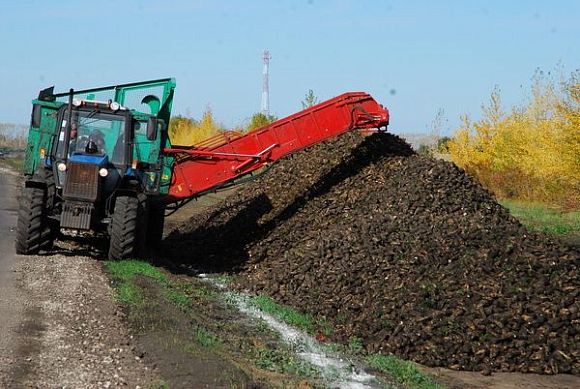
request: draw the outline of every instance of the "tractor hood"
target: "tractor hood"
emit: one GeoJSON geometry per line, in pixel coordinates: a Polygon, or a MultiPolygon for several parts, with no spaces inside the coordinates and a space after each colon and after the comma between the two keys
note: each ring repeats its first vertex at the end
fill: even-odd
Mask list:
{"type": "Polygon", "coordinates": [[[81,163],[93,164],[99,167],[107,167],[109,163],[107,155],[91,155],[74,153],[69,159],[69,161],[81,163]]]}

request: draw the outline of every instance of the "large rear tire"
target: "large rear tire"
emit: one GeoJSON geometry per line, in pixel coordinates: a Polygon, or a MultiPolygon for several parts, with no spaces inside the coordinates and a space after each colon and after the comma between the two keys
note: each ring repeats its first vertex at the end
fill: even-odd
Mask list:
{"type": "Polygon", "coordinates": [[[118,260],[140,256],[144,253],[144,230],[146,227],[146,202],[137,197],[129,196],[118,196],[116,200],[114,211],[111,222],[110,235],[110,241],[108,257],[111,260],[118,260]]]}
{"type": "Polygon", "coordinates": [[[46,216],[46,189],[41,187],[24,187],[20,199],[18,218],[15,247],[18,254],[30,255],[38,253],[42,249],[49,249],[52,244],[52,239],[53,235],[46,216]]]}

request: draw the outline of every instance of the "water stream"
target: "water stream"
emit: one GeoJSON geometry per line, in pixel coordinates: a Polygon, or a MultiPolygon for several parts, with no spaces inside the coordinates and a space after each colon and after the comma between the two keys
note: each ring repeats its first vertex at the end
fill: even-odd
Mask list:
{"type": "Polygon", "coordinates": [[[366,372],[361,365],[341,355],[335,351],[329,350],[308,334],[292,327],[253,306],[250,301],[249,296],[228,290],[227,286],[220,280],[200,273],[199,278],[223,290],[228,298],[237,308],[241,312],[252,318],[259,319],[266,323],[270,329],[278,333],[284,342],[296,350],[298,357],[317,368],[323,381],[331,388],[350,389],[366,389],[385,388],[385,384],[381,383],[376,377],[366,372]]]}

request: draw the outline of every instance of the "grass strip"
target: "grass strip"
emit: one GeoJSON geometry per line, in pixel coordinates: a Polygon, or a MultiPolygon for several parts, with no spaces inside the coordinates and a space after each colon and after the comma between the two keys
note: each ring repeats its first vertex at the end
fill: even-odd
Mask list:
{"type": "Polygon", "coordinates": [[[114,281],[117,292],[117,299],[122,303],[134,307],[142,305],[145,301],[143,294],[139,287],[133,281],[136,275],[144,275],[152,278],[164,284],[167,284],[167,277],[158,270],[149,264],[145,262],[134,260],[124,260],[122,261],[109,261],[105,262],[106,269],[114,281]]]}
{"type": "Polygon", "coordinates": [[[198,327],[195,333],[195,339],[196,343],[206,348],[215,348],[222,343],[221,339],[217,335],[210,331],[202,327],[198,327]]]}
{"type": "Polygon", "coordinates": [[[392,355],[371,354],[367,356],[367,363],[372,367],[391,376],[397,383],[403,385],[409,389],[443,389],[444,387],[440,384],[436,382],[434,378],[420,371],[416,364],[410,361],[406,361],[392,355]]]}
{"type": "MultiPolygon", "coordinates": [[[[403,360],[392,355],[369,354],[365,357],[368,365],[392,377],[397,383],[402,385],[409,389],[442,389],[445,387],[440,384],[432,377],[420,371],[416,364],[412,362],[403,360]]],[[[256,307],[289,325],[302,329],[312,334],[314,330],[320,326],[312,316],[308,314],[303,314],[291,308],[278,303],[268,296],[260,295],[252,298],[252,302],[256,307]]],[[[348,345],[328,344],[327,347],[343,351],[348,351],[356,355],[362,355],[364,347],[362,339],[355,337],[349,339],[348,345]]],[[[277,366],[284,366],[284,360],[280,361],[280,356],[271,354],[268,350],[260,350],[257,360],[259,365],[264,368],[268,368],[275,361],[277,366]]],[[[324,327],[330,327],[327,323],[324,327]]]]}
{"type": "Polygon", "coordinates": [[[147,262],[136,260],[124,260],[120,261],[109,261],[105,262],[106,269],[114,280],[118,300],[123,303],[135,307],[144,303],[144,297],[141,290],[134,282],[134,278],[139,275],[149,277],[156,281],[164,288],[167,299],[176,305],[181,308],[187,308],[189,304],[189,298],[175,282],[171,282],[165,274],[147,262]]]}
{"type": "Polygon", "coordinates": [[[20,157],[2,157],[4,158],[0,158],[0,164],[3,164],[8,166],[14,170],[21,172],[23,171],[24,162],[24,158],[20,157]]]}
{"type": "Polygon", "coordinates": [[[580,234],[580,211],[575,210],[571,211],[563,211],[549,206],[545,204],[515,200],[508,200],[504,199],[499,201],[503,206],[509,209],[510,213],[529,229],[556,235],[580,234]]]}
{"type": "Polygon", "coordinates": [[[115,278],[119,280],[130,281],[137,275],[144,275],[154,279],[165,285],[168,283],[167,277],[159,270],[147,262],[136,260],[124,260],[120,261],[109,261],[105,262],[107,270],[115,278]]]}
{"type": "Polygon", "coordinates": [[[318,377],[320,373],[316,367],[298,357],[295,350],[283,349],[257,348],[252,351],[252,357],[255,363],[259,368],[274,372],[297,375],[304,378],[311,378],[318,377]]]}
{"type": "Polygon", "coordinates": [[[259,309],[271,315],[277,319],[282,321],[289,325],[299,328],[309,333],[313,333],[317,329],[317,324],[312,315],[301,313],[292,308],[280,304],[270,297],[263,295],[259,295],[251,298],[251,303],[259,309]]]}

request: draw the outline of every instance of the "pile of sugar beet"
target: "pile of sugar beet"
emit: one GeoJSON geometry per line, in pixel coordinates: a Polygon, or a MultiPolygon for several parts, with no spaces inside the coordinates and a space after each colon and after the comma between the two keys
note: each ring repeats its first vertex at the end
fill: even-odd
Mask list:
{"type": "Polygon", "coordinates": [[[330,323],[334,330],[331,339],[346,342],[359,338],[368,352],[390,353],[426,365],[465,370],[580,374],[580,283],[579,278],[580,252],[542,235],[528,231],[501,206],[488,191],[454,164],[415,154],[403,140],[386,132],[366,136],[351,132],[288,157],[217,205],[194,217],[166,239],[166,247],[175,260],[204,271],[230,271],[240,273],[240,287],[269,296],[330,323]]]}

